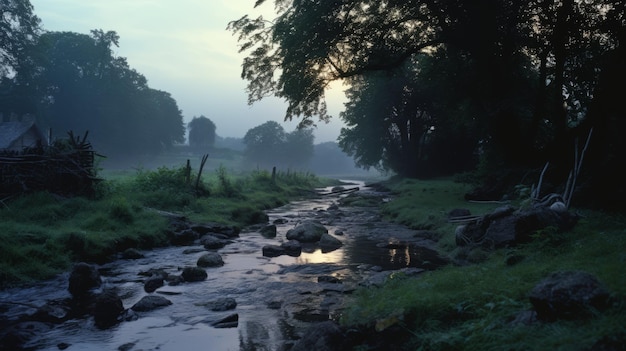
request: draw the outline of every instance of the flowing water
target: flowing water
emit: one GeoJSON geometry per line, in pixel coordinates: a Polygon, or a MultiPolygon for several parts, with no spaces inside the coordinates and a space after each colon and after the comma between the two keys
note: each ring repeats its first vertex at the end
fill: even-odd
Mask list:
{"type": "MultiPolygon", "coordinates": [[[[335,206],[345,194],[333,194],[291,203],[267,212],[271,222],[279,218],[285,223],[277,224],[277,237],[268,239],[255,230],[245,230],[230,244],[219,250],[225,263],[222,267],[206,269],[208,277],[205,281],[162,287],[153,293],[168,298],[173,304],[150,312],[137,312],[136,320],[126,321],[106,330],[97,329],[92,318],[70,320],[60,324],[36,328],[27,346],[37,350],[157,350],[164,351],[203,350],[288,350],[311,322],[338,319],[353,290],[383,272],[411,267],[417,269],[431,269],[443,263],[433,251],[418,245],[401,245],[409,239],[415,241],[415,231],[382,221],[376,207],[349,207],[335,206]],[[301,256],[263,257],[261,247],[286,241],[285,233],[303,219],[319,219],[330,233],[343,242],[343,247],[328,253],[314,246],[304,246],[301,256]],[[215,312],[205,305],[220,298],[234,298],[237,304],[234,310],[215,312]],[[211,324],[236,312],[238,316],[238,326],[230,328],[215,328],[211,324]],[[320,276],[335,278],[339,281],[317,283],[320,276]]],[[[195,265],[196,259],[206,251],[199,245],[195,247],[170,247],[144,252],[145,257],[137,260],[118,260],[99,267],[105,287],[116,287],[125,307],[129,308],[147,294],[144,290],[144,277],[138,273],[160,268],[171,274],[179,274],[182,267],[195,265]],[[193,253],[182,253],[191,248],[193,253]]],[[[16,318],[20,315],[33,313],[37,307],[71,297],[67,291],[68,273],[54,279],[25,288],[0,291],[0,304],[6,319],[16,318]]],[[[383,202],[386,196],[355,183],[346,187],[360,186],[359,195],[375,195],[383,202]]]]}

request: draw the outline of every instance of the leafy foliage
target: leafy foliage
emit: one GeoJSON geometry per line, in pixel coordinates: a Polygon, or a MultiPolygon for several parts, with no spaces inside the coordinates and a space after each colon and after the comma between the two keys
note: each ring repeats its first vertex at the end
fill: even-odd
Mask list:
{"type": "Polygon", "coordinates": [[[37,40],[39,33],[39,27],[40,21],[38,17],[33,14],[33,7],[29,1],[15,0],[0,0],[0,7],[2,10],[2,16],[0,16],[0,48],[0,78],[2,79],[11,75],[25,63],[24,61],[28,59],[27,54],[30,48],[37,40]]]}
{"type": "Polygon", "coordinates": [[[189,145],[195,148],[211,148],[214,146],[216,138],[216,126],[211,120],[204,116],[198,116],[200,117],[195,117],[189,122],[187,127],[189,130],[189,145]]]}
{"type": "Polygon", "coordinates": [[[313,144],[314,138],[312,130],[307,128],[301,129],[297,129],[290,133],[286,133],[283,127],[278,123],[274,121],[270,121],[249,130],[244,137],[243,141],[246,146],[244,153],[248,162],[265,167],[281,166],[288,167],[301,167],[307,165],[313,154],[313,144]]]}
{"type": "Polygon", "coordinates": [[[0,108],[4,113],[34,113],[41,128],[50,129],[59,136],[70,130],[79,132],[90,131],[92,144],[101,153],[108,156],[126,157],[158,153],[171,147],[175,143],[184,141],[184,130],[181,113],[176,102],[169,93],[149,88],[145,77],[127,65],[126,58],[114,56],[112,47],[118,45],[119,37],[115,31],[92,30],[90,35],[67,32],[46,32],[35,39],[27,52],[28,56],[24,64],[16,68],[16,74],[13,80],[3,80],[2,86],[6,88],[7,100],[22,102],[24,106],[20,107],[12,103],[0,108]]]}
{"type": "Polygon", "coordinates": [[[598,201],[610,198],[613,206],[623,194],[612,196],[609,189],[617,187],[623,174],[619,166],[625,159],[613,151],[624,149],[623,140],[616,131],[623,130],[624,109],[614,87],[626,78],[624,40],[625,5],[621,2],[604,0],[551,2],[494,0],[485,2],[414,0],[408,1],[289,1],[275,0],[277,16],[273,21],[245,16],[229,24],[247,55],[243,63],[242,78],[247,81],[250,104],[271,94],[287,100],[286,120],[299,116],[302,125],[310,125],[314,116],[328,120],[324,95],[331,81],[342,80],[348,87],[348,101],[343,118],[348,126],[342,133],[342,147],[364,167],[382,167],[404,175],[421,177],[458,172],[475,166],[478,157],[483,158],[487,173],[494,174],[506,167],[535,168],[549,160],[561,177],[566,178],[573,157],[571,147],[577,137],[583,138],[591,127],[595,131],[590,152],[594,170],[611,168],[611,172],[595,171],[589,174],[603,195],[589,191],[589,197],[598,201]]]}
{"type": "Polygon", "coordinates": [[[169,93],[150,89],[144,76],[127,66],[126,59],[113,56],[111,47],[116,44],[120,37],[114,32],[104,32],[100,30],[93,30],[91,36],[73,33],[46,33],[41,38],[39,48],[44,55],[39,63],[42,74],[33,78],[39,81],[40,87],[38,94],[44,97],[40,115],[54,130],[92,130],[92,139],[95,147],[106,155],[115,155],[159,152],[170,147],[173,143],[182,141],[184,133],[181,112],[169,93]]]}

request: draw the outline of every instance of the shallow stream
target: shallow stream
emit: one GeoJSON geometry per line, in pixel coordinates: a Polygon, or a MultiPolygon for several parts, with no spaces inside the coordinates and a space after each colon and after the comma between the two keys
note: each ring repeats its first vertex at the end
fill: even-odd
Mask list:
{"type": "MultiPolygon", "coordinates": [[[[267,238],[254,229],[244,230],[232,243],[219,250],[225,263],[221,268],[207,268],[208,277],[205,281],[162,287],[153,292],[172,301],[172,305],[149,312],[137,312],[138,319],[124,322],[105,330],[98,329],[91,319],[76,319],[38,329],[27,345],[36,350],[153,350],[168,351],[197,350],[288,350],[312,322],[340,318],[341,311],[357,287],[376,283],[376,277],[390,270],[411,268],[417,271],[435,268],[441,263],[424,239],[416,239],[416,232],[381,220],[378,207],[350,207],[336,206],[346,194],[331,194],[292,203],[267,212],[271,223],[278,219],[276,238],[267,238]],[[270,258],[262,256],[262,246],[286,242],[285,233],[303,219],[317,219],[325,225],[329,233],[344,243],[342,247],[328,253],[314,246],[305,246],[299,257],[283,256],[270,258]],[[205,305],[220,298],[234,298],[237,304],[235,309],[215,313],[205,305]],[[232,314],[238,314],[237,328],[214,328],[212,323],[232,314]],[[423,245],[404,245],[408,240],[413,242],[421,240],[423,245]],[[332,282],[317,282],[320,276],[331,278],[332,282]]],[[[105,287],[117,287],[125,308],[129,308],[147,294],[144,290],[144,277],[138,273],[160,268],[171,274],[179,274],[182,267],[195,265],[196,259],[206,251],[199,245],[162,248],[144,252],[145,257],[137,260],[118,260],[99,267],[105,287]],[[194,248],[193,253],[182,252],[194,248]]],[[[8,319],[32,312],[51,301],[70,298],[67,288],[68,273],[27,288],[0,291],[0,304],[8,319]]],[[[345,188],[360,187],[355,195],[374,196],[382,202],[388,201],[387,194],[379,193],[357,182],[345,188]]]]}

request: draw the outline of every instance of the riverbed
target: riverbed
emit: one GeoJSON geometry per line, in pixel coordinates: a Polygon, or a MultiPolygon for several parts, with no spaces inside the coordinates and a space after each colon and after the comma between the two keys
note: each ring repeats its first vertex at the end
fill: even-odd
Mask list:
{"type": "MultiPolygon", "coordinates": [[[[171,305],[149,312],[137,312],[134,318],[104,330],[97,328],[91,318],[70,320],[59,324],[37,324],[25,346],[34,350],[153,350],[168,351],[197,350],[289,350],[311,323],[340,318],[342,309],[350,302],[352,292],[359,288],[381,284],[390,271],[403,270],[412,275],[445,263],[432,249],[433,243],[421,237],[417,231],[382,220],[378,206],[358,207],[341,205],[341,199],[347,196],[370,196],[381,204],[392,199],[390,195],[367,187],[361,182],[349,182],[345,187],[356,191],[332,194],[330,188],[318,189],[321,195],[268,211],[269,223],[276,223],[277,237],[263,237],[258,227],[245,228],[231,243],[218,250],[225,264],[220,267],[206,269],[208,276],[205,281],[164,286],[151,293],[144,291],[145,276],[139,274],[157,269],[173,275],[180,274],[182,267],[194,266],[199,256],[206,252],[202,245],[162,248],[143,252],[144,258],[132,260],[121,259],[98,267],[103,279],[103,289],[115,287],[122,298],[124,308],[129,308],[145,296],[157,294],[171,301],[171,305]],[[305,219],[316,219],[326,227],[329,233],[343,243],[340,248],[327,252],[312,244],[304,245],[300,256],[263,257],[262,248],[267,245],[279,245],[286,240],[286,232],[305,219]],[[237,307],[223,311],[214,311],[208,307],[212,302],[226,298],[234,299],[237,307]],[[238,322],[230,328],[215,328],[214,323],[228,316],[236,316],[238,322]]],[[[54,301],[71,298],[67,289],[68,273],[26,288],[0,291],[0,303],[7,319],[34,313],[37,309],[54,301]]]]}

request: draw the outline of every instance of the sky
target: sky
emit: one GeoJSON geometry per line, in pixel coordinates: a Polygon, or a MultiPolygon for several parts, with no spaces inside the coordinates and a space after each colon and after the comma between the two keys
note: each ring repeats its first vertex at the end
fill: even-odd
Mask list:
{"type": "MultiPolygon", "coordinates": [[[[241,66],[245,53],[239,53],[236,37],[226,30],[228,23],[248,14],[254,17],[260,14],[269,19],[273,17],[273,1],[268,1],[257,9],[254,8],[254,0],[31,0],[36,15],[41,19],[43,29],[49,31],[66,31],[87,34],[93,29],[112,30],[120,36],[119,47],[113,48],[116,56],[127,58],[129,66],[145,76],[151,88],[169,92],[177,102],[186,123],[196,116],[205,115],[217,125],[216,134],[222,137],[243,137],[248,130],[271,120],[279,122],[287,132],[293,131],[299,121],[283,122],[287,103],[274,97],[267,98],[250,106],[247,102],[246,83],[240,78],[241,66]]],[[[342,124],[338,117],[345,98],[339,82],[326,93],[329,113],[334,117],[330,123],[318,122],[315,132],[315,143],[337,140],[342,124]]]]}

